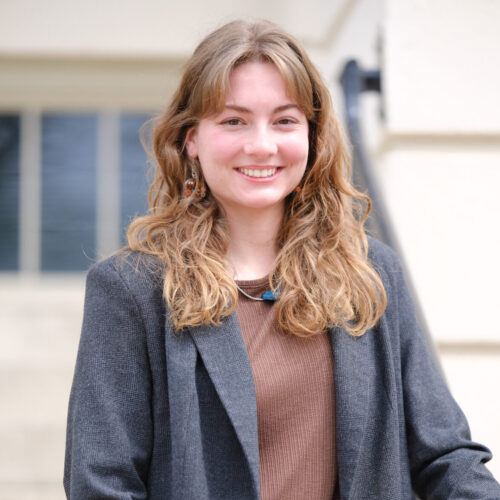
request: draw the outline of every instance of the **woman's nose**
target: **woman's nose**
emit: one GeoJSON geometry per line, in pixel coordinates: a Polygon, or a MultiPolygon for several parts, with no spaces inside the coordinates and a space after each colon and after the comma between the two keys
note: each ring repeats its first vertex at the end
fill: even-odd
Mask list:
{"type": "Polygon", "coordinates": [[[250,136],[244,146],[244,152],[250,156],[263,157],[268,157],[277,153],[278,149],[277,143],[273,137],[271,132],[265,129],[256,129],[250,136]]]}

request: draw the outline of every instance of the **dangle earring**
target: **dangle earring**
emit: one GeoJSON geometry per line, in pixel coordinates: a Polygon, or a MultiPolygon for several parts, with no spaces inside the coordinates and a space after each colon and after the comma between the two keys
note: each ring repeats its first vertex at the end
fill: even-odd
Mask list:
{"type": "Polygon", "coordinates": [[[194,192],[196,201],[200,201],[204,199],[206,195],[206,188],[203,179],[198,180],[198,178],[192,165],[191,166],[191,176],[184,183],[184,197],[190,197],[194,192]]]}
{"type": "Polygon", "coordinates": [[[189,177],[184,183],[184,196],[187,197],[191,196],[194,190],[196,185],[195,180],[193,177],[189,177]]]}
{"type": "Polygon", "coordinates": [[[196,190],[196,198],[198,201],[202,201],[206,196],[206,189],[205,185],[200,183],[201,184],[196,190]]]}

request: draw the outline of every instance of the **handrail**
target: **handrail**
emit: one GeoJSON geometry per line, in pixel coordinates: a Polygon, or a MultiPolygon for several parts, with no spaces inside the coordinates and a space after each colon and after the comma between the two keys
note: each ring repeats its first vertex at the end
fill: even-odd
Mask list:
{"type": "Polygon", "coordinates": [[[381,92],[382,86],[380,70],[369,71],[361,69],[355,60],[349,60],[345,65],[340,78],[344,94],[346,123],[349,136],[352,146],[352,175],[355,186],[368,194],[372,202],[372,209],[366,225],[368,231],[393,249],[399,257],[405,277],[415,308],[418,321],[428,344],[430,352],[438,368],[444,376],[435,345],[431,335],[417,295],[400,246],[381,192],[378,186],[372,167],[365,149],[361,127],[360,98],[361,93],[367,91],[381,92]]]}

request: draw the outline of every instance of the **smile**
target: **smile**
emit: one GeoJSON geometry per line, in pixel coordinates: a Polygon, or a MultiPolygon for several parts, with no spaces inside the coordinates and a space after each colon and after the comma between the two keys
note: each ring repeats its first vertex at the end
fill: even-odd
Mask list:
{"type": "Polygon", "coordinates": [[[276,172],[278,168],[264,169],[255,169],[239,168],[238,170],[244,174],[250,177],[254,177],[259,178],[269,177],[273,176],[276,172]]]}

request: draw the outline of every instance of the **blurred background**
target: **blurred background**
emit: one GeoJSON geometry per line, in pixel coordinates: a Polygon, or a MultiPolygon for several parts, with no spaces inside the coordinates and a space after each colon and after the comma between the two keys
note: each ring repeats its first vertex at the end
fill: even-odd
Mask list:
{"type": "MultiPolygon", "coordinates": [[[[355,59],[362,68],[380,70],[382,91],[362,94],[357,112],[373,174],[391,220],[451,390],[469,418],[473,439],[487,444],[496,455],[500,455],[500,326],[495,318],[498,308],[500,225],[498,221],[500,170],[500,68],[497,63],[500,46],[500,1],[459,2],[452,0],[256,0],[238,3],[228,0],[177,2],[150,0],[137,1],[1,0],[0,11],[0,499],[63,499],[62,483],[66,412],[81,324],[85,270],[95,261],[123,245],[125,228],[132,217],[145,211],[148,163],[137,133],[147,118],[162,110],[176,85],[184,62],[200,39],[215,27],[235,18],[266,18],[278,23],[301,39],[329,85],[337,112],[344,115],[344,99],[339,79],[347,60],[355,59]]],[[[500,458],[490,461],[490,469],[500,478],[500,458]]]]}

